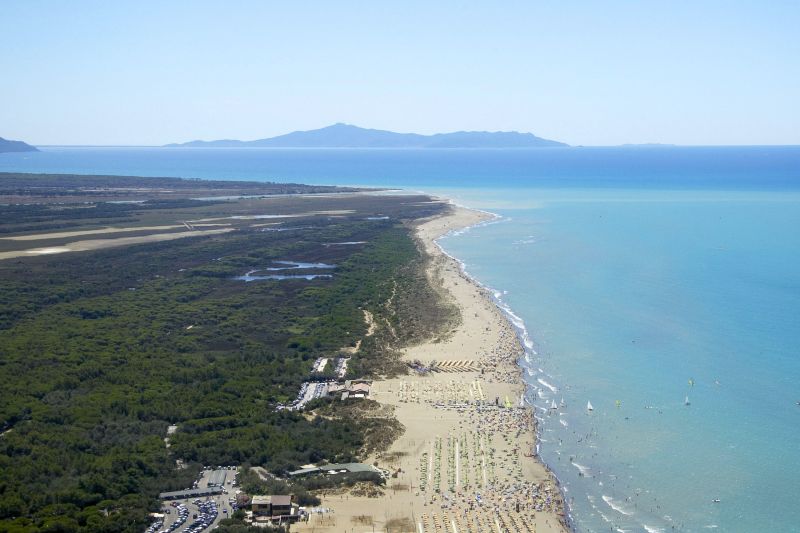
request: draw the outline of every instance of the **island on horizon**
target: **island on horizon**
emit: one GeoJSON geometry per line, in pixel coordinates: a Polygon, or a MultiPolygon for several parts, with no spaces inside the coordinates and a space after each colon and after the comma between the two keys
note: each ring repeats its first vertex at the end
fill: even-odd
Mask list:
{"type": "Polygon", "coordinates": [[[35,147],[30,145],[22,141],[10,140],[0,137],[0,153],[21,152],[35,152],[40,151],[35,147]]]}
{"type": "Polygon", "coordinates": [[[305,131],[298,131],[274,137],[249,141],[233,140],[195,141],[168,144],[164,147],[263,147],[286,148],[521,148],[566,147],[570,145],[556,141],[541,138],[532,134],[513,131],[504,132],[464,131],[426,135],[411,133],[399,133],[385,130],[369,129],[342,123],[338,123],[323,128],[305,131]]]}

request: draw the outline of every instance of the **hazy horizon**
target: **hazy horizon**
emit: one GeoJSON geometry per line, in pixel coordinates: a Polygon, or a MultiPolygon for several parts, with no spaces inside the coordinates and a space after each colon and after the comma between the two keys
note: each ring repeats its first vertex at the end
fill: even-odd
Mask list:
{"type": "MultiPolygon", "coordinates": [[[[510,149],[514,150],[523,149],[558,148],[592,148],[636,146],[646,147],[650,146],[657,147],[661,146],[666,147],[672,146],[681,147],[691,146],[698,147],[724,147],[729,146],[733,147],[760,146],[800,146],[800,143],[794,144],[776,144],[770,145],[756,144],[700,145],[685,145],[674,143],[623,143],[619,144],[594,144],[547,147],[507,147],[503,148],[481,147],[466,147],[453,149],[510,149]]],[[[79,148],[83,147],[112,148],[158,148],[165,147],[171,144],[181,144],[196,141],[206,141],[231,140],[245,142],[269,138],[268,136],[254,139],[231,138],[227,139],[186,139],[163,144],[119,144],[115,145],[107,144],[39,144],[34,146],[43,147],[70,147],[79,148]]],[[[176,146],[182,148],[191,148],[195,149],[210,148],[217,149],[221,148],[274,149],[329,149],[325,147],[280,147],[258,146],[229,147],[221,146],[176,146]]],[[[373,149],[396,150],[430,149],[431,148],[408,147],[379,147],[362,147],[353,149],[373,149]]],[[[415,134],[419,132],[411,131],[393,132],[395,133],[406,134],[415,134]]],[[[344,123],[366,129],[377,129],[349,123],[344,123]]],[[[498,131],[480,130],[472,130],[478,132],[499,133],[498,131]]],[[[294,130],[276,134],[278,136],[299,131],[294,130]]],[[[330,147],[337,149],[349,149],[346,147],[330,147]]],[[[332,125],[328,124],[315,129],[320,129],[332,125]]],[[[432,132],[435,133],[456,133],[458,132],[432,132]]],[[[522,133],[532,133],[536,136],[536,132],[518,132],[522,133]]],[[[558,139],[550,139],[548,140],[561,141],[558,139]]]]}
{"type": "Polygon", "coordinates": [[[631,3],[618,0],[600,4],[508,3],[501,8],[448,2],[363,5],[352,2],[279,5],[244,1],[232,5],[211,2],[61,3],[6,2],[0,25],[0,66],[7,82],[0,87],[0,136],[36,145],[153,146],[202,139],[257,139],[344,122],[369,128],[426,134],[457,131],[518,131],[575,145],[598,146],[657,143],[685,145],[799,145],[800,42],[795,34],[800,24],[800,4],[793,2],[712,1],[701,4],[631,3]]]}

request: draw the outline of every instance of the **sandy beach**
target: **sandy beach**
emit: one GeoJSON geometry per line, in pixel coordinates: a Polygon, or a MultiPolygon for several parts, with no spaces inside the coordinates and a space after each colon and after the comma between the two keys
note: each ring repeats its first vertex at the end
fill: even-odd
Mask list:
{"type": "Polygon", "coordinates": [[[387,452],[368,459],[391,473],[382,496],[372,497],[350,493],[323,495],[321,507],[329,511],[313,515],[309,522],[292,526],[297,531],[456,533],[469,532],[547,532],[568,531],[562,520],[563,502],[553,477],[532,454],[536,437],[531,407],[519,407],[524,386],[516,361],[523,351],[511,325],[480,287],[466,278],[457,262],[442,252],[435,242],[443,234],[488,220],[492,215],[455,206],[447,215],[422,222],[415,230],[430,259],[427,275],[442,296],[458,306],[462,320],[443,338],[404,349],[403,358],[408,361],[418,361],[427,366],[434,362],[440,370],[374,382],[371,398],[394,409],[395,415],[406,429],[387,452]]]}

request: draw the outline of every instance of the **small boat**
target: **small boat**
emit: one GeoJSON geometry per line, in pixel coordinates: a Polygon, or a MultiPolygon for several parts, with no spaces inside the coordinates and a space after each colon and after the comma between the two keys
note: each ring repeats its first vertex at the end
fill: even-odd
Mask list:
{"type": "Polygon", "coordinates": [[[722,501],[719,499],[713,499],[715,500],[711,500],[715,503],[719,503],[722,501]]]}
{"type": "Polygon", "coordinates": [[[587,410],[589,411],[593,411],[593,407],[590,401],[587,401],[587,410]]]}
{"type": "Polygon", "coordinates": [[[691,405],[690,404],[690,402],[688,396],[689,395],[685,396],[685,399],[684,404],[687,406],[691,405]]]}

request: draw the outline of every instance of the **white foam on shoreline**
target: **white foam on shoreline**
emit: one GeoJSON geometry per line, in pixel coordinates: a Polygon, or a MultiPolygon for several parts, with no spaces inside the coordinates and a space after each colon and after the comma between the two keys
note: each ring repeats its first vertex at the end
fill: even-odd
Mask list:
{"type": "Polygon", "coordinates": [[[529,350],[533,350],[533,343],[531,339],[527,338],[525,338],[523,343],[529,350]]]}
{"type": "MultiPolygon", "coordinates": [[[[497,214],[464,206],[459,206],[473,211],[477,211],[492,216],[490,220],[480,222],[458,230],[452,230],[434,239],[433,243],[442,254],[458,264],[461,273],[474,284],[491,296],[491,300],[503,314],[513,327],[524,348],[523,353],[524,360],[529,364],[533,364],[533,356],[538,356],[524,320],[513,312],[511,308],[502,300],[502,296],[509,293],[505,290],[499,291],[485,285],[469,273],[463,261],[444,250],[439,240],[454,236],[459,236],[472,229],[502,222],[511,222],[510,218],[503,217],[497,214]]],[[[564,496],[564,511],[569,523],[573,523],[573,516],[566,497],[567,487],[558,477],[552,468],[543,461],[540,454],[541,430],[552,431],[543,427],[545,420],[535,415],[537,408],[542,408],[534,403],[534,417],[537,421],[536,427],[537,433],[535,453],[539,461],[545,466],[556,481],[557,485],[564,496]]],[[[558,388],[542,379],[536,380],[553,393],[558,393],[558,388]]],[[[522,380],[525,385],[534,389],[534,399],[536,396],[536,387],[522,380]]],[[[547,375],[541,368],[537,367],[540,373],[547,375]]],[[[457,205],[452,200],[448,200],[450,204],[457,205]]],[[[518,364],[522,369],[527,367],[518,364]]],[[[566,423],[562,419],[561,421],[566,427],[566,423]]]]}
{"type": "MultiPolygon", "coordinates": [[[[553,378],[540,366],[533,366],[535,358],[538,354],[535,349],[524,320],[511,309],[502,299],[509,291],[494,289],[483,284],[469,273],[464,262],[445,251],[438,240],[449,237],[462,235],[469,230],[479,227],[501,222],[510,222],[511,218],[504,218],[496,214],[480,211],[491,215],[492,219],[458,230],[449,232],[437,238],[434,242],[440,252],[458,264],[461,272],[467,279],[486,292],[489,297],[513,327],[524,349],[523,356],[518,363],[532,378],[537,370],[542,376],[553,378]]],[[[537,422],[537,436],[535,448],[535,454],[548,469],[556,481],[562,494],[566,495],[569,488],[541,457],[541,443],[555,442],[541,438],[542,434],[554,432],[553,428],[548,428],[549,417],[540,417],[539,412],[547,413],[550,409],[534,403],[534,417],[537,422]]],[[[541,388],[531,383],[525,383],[532,391],[534,397],[546,401],[559,391],[558,387],[541,378],[536,378],[541,388]]],[[[621,503],[606,495],[601,494],[603,501],[612,509],[624,517],[634,516],[634,511],[628,509],[621,503]]],[[[614,522],[596,506],[591,494],[586,492],[592,507],[608,524],[614,522]]],[[[645,524],[639,519],[633,518],[642,528],[650,533],[664,532],[661,528],[645,524]]],[[[575,524],[568,498],[564,497],[564,510],[570,524],[575,524]]],[[[573,463],[585,476],[594,475],[590,467],[573,463]]],[[[566,421],[559,417],[559,421],[564,427],[568,427],[566,421]]],[[[561,455],[560,451],[556,449],[554,453],[561,455]]],[[[479,211],[468,207],[466,208],[475,211],[479,211]]],[[[603,486],[602,480],[598,485],[603,486]]]]}
{"type": "MultiPolygon", "coordinates": [[[[543,376],[552,377],[540,366],[533,367],[534,356],[538,356],[524,320],[518,315],[502,300],[502,296],[508,294],[508,290],[496,290],[482,283],[469,273],[464,262],[445,251],[438,241],[444,238],[461,235],[472,229],[501,222],[510,222],[511,218],[505,218],[495,214],[466,207],[472,210],[488,214],[494,218],[457,230],[451,231],[434,240],[436,246],[441,253],[458,264],[462,274],[473,283],[484,291],[511,324],[523,346],[523,358],[526,364],[517,363],[532,377],[536,371],[543,376]]],[[[549,433],[555,431],[547,427],[548,419],[536,414],[538,410],[549,413],[549,408],[534,404],[534,418],[537,422],[537,436],[535,448],[535,455],[550,471],[564,497],[564,510],[569,524],[574,524],[574,518],[566,496],[569,488],[543,460],[541,456],[541,443],[552,442],[541,437],[544,432],[549,433]]],[[[537,382],[543,387],[538,389],[533,383],[525,383],[533,392],[533,397],[548,400],[552,397],[544,392],[555,394],[559,391],[558,387],[541,378],[537,378],[537,382]]],[[[619,502],[606,495],[601,495],[605,503],[613,510],[626,517],[634,516],[634,512],[627,509],[619,502]]],[[[645,524],[634,518],[647,533],[663,533],[664,529],[645,524]]],[[[598,509],[588,492],[592,508],[607,522],[612,523],[611,519],[598,509]]],[[[586,477],[593,475],[591,468],[583,465],[575,465],[586,477]]],[[[564,427],[568,427],[567,422],[559,417],[559,421],[564,427]]],[[[559,450],[554,450],[556,454],[560,454],[559,450]]],[[[618,528],[617,531],[626,531],[618,528]]]]}

